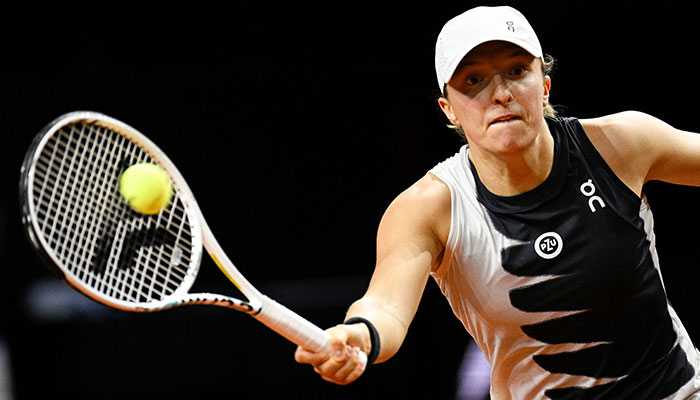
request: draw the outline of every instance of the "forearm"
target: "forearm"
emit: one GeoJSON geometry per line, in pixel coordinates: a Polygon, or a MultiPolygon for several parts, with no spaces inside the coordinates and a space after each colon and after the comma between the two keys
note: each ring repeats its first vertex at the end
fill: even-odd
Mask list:
{"type": "MultiPolygon", "coordinates": [[[[370,321],[379,333],[380,344],[380,352],[376,361],[377,363],[385,361],[392,357],[399,349],[407,333],[410,318],[406,321],[405,312],[395,309],[376,299],[370,296],[365,296],[352,304],[347,313],[346,320],[353,317],[361,317],[370,321]]],[[[368,329],[366,339],[363,339],[367,348],[370,348],[369,330],[368,329]]]]}

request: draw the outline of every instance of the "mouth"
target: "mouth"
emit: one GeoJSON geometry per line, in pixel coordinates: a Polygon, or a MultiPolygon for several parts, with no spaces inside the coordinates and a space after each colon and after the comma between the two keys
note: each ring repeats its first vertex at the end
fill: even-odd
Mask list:
{"type": "Polygon", "coordinates": [[[503,115],[496,118],[490,121],[489,125],[493,125],[506,123],[520,120],[522,119],[518,116],[513,114],[506,114],[508,115],[503,115]]]}

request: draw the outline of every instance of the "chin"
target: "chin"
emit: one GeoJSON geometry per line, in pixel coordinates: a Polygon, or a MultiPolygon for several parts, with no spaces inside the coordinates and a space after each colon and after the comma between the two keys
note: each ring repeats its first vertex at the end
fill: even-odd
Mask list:
{"type": "Polygon", "coordinates": [[[491,133],[491,135],[494,140],[493,145],[494,145],[493,150],[498,153],[509,153],[521,151],[532,145],[536,138],[536,137],[531,130],[524,126],[514,127],[516,126],[510,126],[508,127],[499,127],[499,129],[491,133]]]}

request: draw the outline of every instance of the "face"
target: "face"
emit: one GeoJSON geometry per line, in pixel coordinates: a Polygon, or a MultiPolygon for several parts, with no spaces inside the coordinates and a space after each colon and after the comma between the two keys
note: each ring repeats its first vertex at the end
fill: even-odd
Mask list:
{"type": "Polygon", "coordinates": [[[547,103],[551,84],[549,78],[543,75],[541,62],[523,49],[511,43],[495,41],[485,43],[475,48],[464,58],[447,85],[446,91],[447,97],[439,100],[441,108],[453,125],[460,126],[465,132],[472,151],[483,151],[496,155],[505,155],[523,151],[536,142],[539,134],[547,132],[543,109],[547,103]]]}

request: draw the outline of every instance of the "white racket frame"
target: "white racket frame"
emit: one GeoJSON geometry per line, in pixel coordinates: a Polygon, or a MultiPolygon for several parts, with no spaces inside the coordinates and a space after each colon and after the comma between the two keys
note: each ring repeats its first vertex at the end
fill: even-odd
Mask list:
{"type": "MultiPolygon", "coordinates": [[[[23,165],[21,190],[26,197],[23,203],[23,220],[29,239],[42,254],[51,263],[66,283],[96,301],[111,307],[128,311],[145,312],[159,311],[182,305],[199,304],[215,305],[234,309],[248,313],[256,319],[290,341],[307,349],[319,352],[329,352],[329,334],[307,320],[260,292],[243,276],[223,250],[210,229],[191,191],[184,178],[164,152],[144,135],[132,127],[116,119],[100,113],[89,111],[78,111],[65,114],[51,122],[41,137],[34,142],[23,165]],[[62,265],[43,236],[34,232],[41,232],[35,224],[38,219],[35,211],[32,184],[35,164],[40,153],[36,149],[44,146],[49,137],[64,126],[81,122],[96,124],[118,132],[139,145],[143,150],[154,158],[170,177],[186,212],[191,225],[191,232],[194,251],[192,255],[195,267],[190,268],[180,287],[174,292],[161,300],[144,303],[129,302],[106,296],[81,281],[69,270],[62,265]],[[218,294],[204,293],[189,293],[198,272],[202,256],[201,246],[207,249],[208,253],[220,269],[248,300],[246,301],[218,294]]],[[[360,355],[366,364],[366,355],[360,351],[360,355]]]]}

